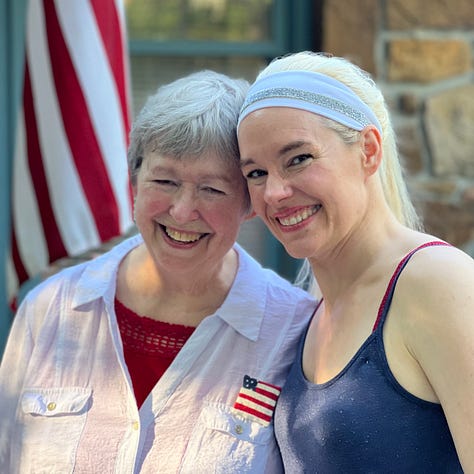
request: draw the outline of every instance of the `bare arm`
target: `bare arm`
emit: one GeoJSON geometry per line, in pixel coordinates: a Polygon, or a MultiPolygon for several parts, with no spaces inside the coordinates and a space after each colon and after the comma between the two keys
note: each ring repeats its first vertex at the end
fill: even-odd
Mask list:
{"type": "Polygon", "coordinates": [[[414,310],[410,312],[413,317],[413,326],[406,336],[407,346],[420,365],[434,390],[444,410],[464,472],[474,472],[474,405],[472,401],[474,390],[474,259],[453,248],[437,248],[420,257],[416,266],[418,272],[414,310]]]}

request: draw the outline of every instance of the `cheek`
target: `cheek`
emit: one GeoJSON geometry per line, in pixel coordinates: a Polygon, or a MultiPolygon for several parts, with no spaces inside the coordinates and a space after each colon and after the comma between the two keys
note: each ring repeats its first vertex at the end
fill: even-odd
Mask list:
{"type": "Polygon", "coordinates": [[[249,193],[252,206],[254,212],[255,211],[258,215],[262,209],[263,209],[265,204],[264,201],[264,193],[265,189],[264,186],[249,186],[249,193]]]}
{"type": "Polygon", "coordinates": [[[135,212],[143,215],[150,216],[158,214],[163,212],[167,209],[169,204],[169,200],[165,194],[156,192],[148,191],[143,193],[135,200],[135,212]]]}
{"type": "Polygon", "coordinates": [[[217,232],[221,234],[237,234],[242,223],[244,222],[246,214],[245,210],[242,206],[238,206],[230,203],[225,206],[219,206],[213,209],[209,208],[205,210],[203,208],[201,214],[203,219],[217,232]]]}

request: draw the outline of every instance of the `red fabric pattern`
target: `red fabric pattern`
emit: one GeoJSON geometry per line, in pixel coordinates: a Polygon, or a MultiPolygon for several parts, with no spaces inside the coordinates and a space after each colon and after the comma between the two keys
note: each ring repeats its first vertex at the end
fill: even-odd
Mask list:
{"type": "Polygon", "coordinates": [[[115,310],[122,340],[125,360],[130,374],[137,403],[139,408],[153,388],[171,364],[178,353],[195,330],[195,327],[166,323],[143,316],[138,315],[115,299],[115,310]]]}

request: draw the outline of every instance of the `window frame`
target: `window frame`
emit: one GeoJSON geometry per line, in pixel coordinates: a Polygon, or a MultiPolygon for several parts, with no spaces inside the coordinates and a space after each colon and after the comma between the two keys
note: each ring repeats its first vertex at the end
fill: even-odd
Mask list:
{"type": "Polygon", "coordinates": [[[318,3],[310,0],[275,0],[275,5],[271,21],[274,37],[272,41],[248,42],[208,41],[194,40],[129,40],[129,52],[131,56],[149,55],[178,57],[199,55],[209,57],[232,56],[258,56],[266,58],[272,58],[293,51],[304,49],[312,49],[315,40],[314,35],[315,30],[311,21],[314,16],[314,5],[318,3]]]}

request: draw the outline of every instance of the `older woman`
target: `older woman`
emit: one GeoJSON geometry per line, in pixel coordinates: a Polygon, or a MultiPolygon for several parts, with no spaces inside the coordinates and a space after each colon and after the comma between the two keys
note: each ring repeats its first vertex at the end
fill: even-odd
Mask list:
{"type": "Polygon", "coordinates": [[[314,308],[314,300],[256,262],[235,241],[241,224],[249,215],[249,197],[239,168],[236,126],[238,115],[248,84],[205,70],[162,87],[147,103],[134,124],[129,152],[129,164],[138,234],[91,261],[62,271],[28,293],[16,316],[0,371],[0,472],[9,474],[31,472],[139,472],[143,473],[208,472],[282,472],[281,462],[273,435],[273,408],[295,352],[297,341],[314,308]]]}
{"type": "Polygon", "coordinates": [[[471,398],[474,391],[474,262],[467,254],[417,229],[417,218],[403,182],[388,111],[381,93],[369,76],[345,59],[304,52],[275,60],[259,76],[249,91],[241,113],[238,131],[242,171],[247,180],[253,208],[293,257],[308,258],[322,299],[304,338],[277,405],[275,427],[286,470],[291,473],[444,472],[474,472],[474,410],[471,398]]]}

